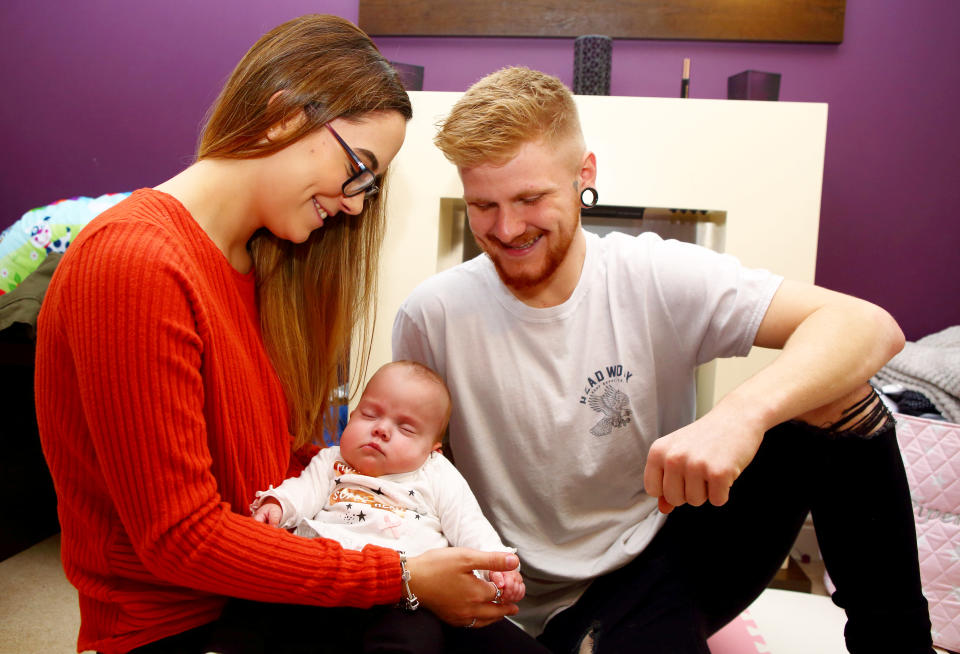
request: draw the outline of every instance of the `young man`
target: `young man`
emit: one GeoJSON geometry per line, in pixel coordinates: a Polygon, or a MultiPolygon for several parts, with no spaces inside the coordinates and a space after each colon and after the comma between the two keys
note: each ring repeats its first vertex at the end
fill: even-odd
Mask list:
{"type": "Polygon", "coordinates": [[[928,613],[920,587],[911,505],[891,419],[866,380],[902,347],[903,335],[888,313],[864,301],[741,266],[734,258],[648,234],[635,238],[614,234],[601,239],[580,229],[580,203],[595,201],[596,157],[585,146],[573,98],[559,80],[524,68],[500,70],[477,83],[457,103],[434,140],[460,172],[472,233],[486,254],[425,281],[400,308],[394,327],[394,357],[419,360],[442,374],[456,399],[450,423],[450,445],[456,462],[506,543],[519,548],[527,591],[519,621],[555,651],[574,651],[583,644],[599,652],[707,652],[705,638],[739,613],[763,590],[789,551],[807,512],[812,510],[827,567],[838,588],[834,600],[848,611],[846,638],[850,651],[931,652],[928,613]],[[724,397],[708,414],[695,421],[695,367],[712,359],[746,354],[752,345],[782,349],[776,361],[724,397]],[[894,580],[877,571],[895,568],[894,580]]]}

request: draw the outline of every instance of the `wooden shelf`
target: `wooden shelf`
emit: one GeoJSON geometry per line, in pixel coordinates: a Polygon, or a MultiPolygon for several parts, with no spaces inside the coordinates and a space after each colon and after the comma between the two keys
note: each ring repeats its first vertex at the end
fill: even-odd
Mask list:
{"type": "Polygon", "coordinates": [[[582,35],[599,34],[621,39],[637,39],[836,43],[842,43],[846,0],[598,0],[588,3],[577,0],[523,0],[519,2],[502,0],[359,0],[359,26],[369,34],[376,36],[457,36],[574,38],[582,35]]]}

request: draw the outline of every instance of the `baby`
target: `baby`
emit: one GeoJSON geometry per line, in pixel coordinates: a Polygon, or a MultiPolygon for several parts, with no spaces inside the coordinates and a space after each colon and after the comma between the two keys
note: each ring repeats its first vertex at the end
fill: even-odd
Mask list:
{"type": "MultiPolygon", "coordinates": [[[[359,549],[369,544],[392,548],[412,557],[434,548],[453,546],[489,551],[516,551],[505,546],[484,516],[465,480],[439,451],[451,410],[450,393],[437,373],[416,362],[400,361],[386,364],[371,377],[340,438],[340,445],[321,449],[299,477],[286,479],[279,487],[257,492],[251,511],[255,520],[295,531],[298,535],[335,539],[345,548],[359,549]]],[[[518,570],[487,573],[500,592],[502,601],[515,602],[523,598],[525,588],[518,570]]]]}

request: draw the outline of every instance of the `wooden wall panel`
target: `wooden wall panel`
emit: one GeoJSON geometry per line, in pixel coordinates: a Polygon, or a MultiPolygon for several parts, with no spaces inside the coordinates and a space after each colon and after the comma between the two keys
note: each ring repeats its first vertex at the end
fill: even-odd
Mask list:
{"type": "Polygon", "coordinates": [[[587,2],[580,0],[359,0],[359,26],[373,36],[440,36],[573,37],[589,34],[602,34],[616,38],[640,39],[842,43],[845,0],[594,0],[587,2]]]}

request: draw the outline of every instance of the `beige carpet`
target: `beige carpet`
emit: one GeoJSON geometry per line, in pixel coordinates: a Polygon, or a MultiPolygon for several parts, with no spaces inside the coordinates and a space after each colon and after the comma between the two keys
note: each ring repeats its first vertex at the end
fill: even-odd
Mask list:
{"type": "Polygon", "coordinates": [[[59,561],[59,535],[56,535],[12,557],[0,562],[0,646],[0,654],[70,654],[76,651],[76,639],[80,623],[76,592],[66,579],[59,561]]]}

